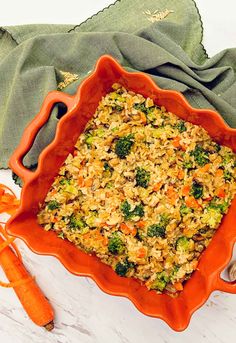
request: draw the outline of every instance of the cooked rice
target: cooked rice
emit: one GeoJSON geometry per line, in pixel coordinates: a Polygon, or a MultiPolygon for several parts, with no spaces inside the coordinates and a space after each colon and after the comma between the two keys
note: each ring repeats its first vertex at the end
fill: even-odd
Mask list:
{"type": "Polygon", "coordinates": [[[79,248],[89,253],[95,253],[104,263],[108,264],[121,276],[134,277],[142,281],[149,288],[161,292],[175,293],[182,289],[182,282],[189,278],[197,266],[200,255],[207,246],[228,209],[236,192],[236,156],[230,148],[216,144],[203,128],[181,120],[177,116],[154,104],[153,100],[127,90],[115,83],[113,90],[102,99],[93,117],[88,123],[83,134],[78,138],[74,153],[69,155],[49,191],[38,215],[39,223],[47,230],[54,230],[60,238],[69,240],[79,248]]]}

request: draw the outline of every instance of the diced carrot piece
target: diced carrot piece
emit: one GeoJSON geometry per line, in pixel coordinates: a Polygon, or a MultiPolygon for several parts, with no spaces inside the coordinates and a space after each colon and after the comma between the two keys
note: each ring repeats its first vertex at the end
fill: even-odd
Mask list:
{"type": "Polygon", "coordinates": [[[185,151],[187,150],[187,145],[183,144],[180,145],[182,150],[185,151]]]}
{"type": "Polygon", "coordinates": [[[103,243],[104,245],[108,245],[108,238],[107,237],[103,237],[103,243]]]}
{"type": "Polygon", "coordinates": [[[207,164],[197,170],[194,174],[193,177],[197,177],[200,172],[202,174],[208,172],[210,168],[211,165],[209,164],[207,164]]]}
{"type": "Polygon", "coordinates": [[[178,197],[178,193],[175,191],[173,186],[169,186],[169,188],[167,190],[167,197],[169,198],[169,202],[174,205],[179,196],[178,197]]]}
{"type": "Polygon", "coordinates": [[[153,191],[159,191],[162,185],[162,182],[157,182],[159,183],[154,184],[153,189],[153,191]]]}
{"type": "Polygon", "coordinates": [[[125,233],[128,234],[130,231],[130,229],[128,225],[124,223],[121,223],[120,226],[121,230],[125,233]]]}
{"type": "Polygon", "coordinates": [[[191,208],[199,208],[200,206],[200,205],[197,201],[193,196],[186,196],[185,201],[186,205],[191,208]]]}
{"type": "Polygon", "coordinates": [[[223,170],[222,169],[218,169],[215,174],[217,176],[215,177],[219,177],[223,176],[223,170]]]}
{"type": "Polygon", "coordinates": [[[84,182],[84,186],[87,187],[91,187],[93,183],[93,179],[91,178],[87,178],[84,182]]]}
{"type": "Polygon", "coordinates": [[[83,176],[79,176],[78,179],[77,183],[78,181],[78,186],[83,187],[84,185],[84,180],[83,176]]]}
{"type": "Polygon", "coordinates": [[[177,176],[179,180],[182,180],[184,178],[184,174],[185,175],[183,170],[181,168],[178,172],[177,176]]]}
{"type": "Polygon", "coordinates": [[[177,291],[182,291],[183,290],[183,286],[181,282],[175,282],[177,283],[173,283],[175,284],[173,285],[177,291]]]}
{"type": "Polygon", "coordinates": [[[190,186],[189,185],[185,185],[182,189],[182,195],[185,196],[189,195],[190,190],[190,186]]]}
{"type": "Polygon", "coordinates": [[[225,198],[226,195],[225,190],[222,186],[221,188],[217,190],[216,195],[221,198],[225,198]]]}
{"type": "Polygon", "coordinates": [[[138,258],[142,258],[146,256],[146,249],[142,247],[142,248],[139,249],[138,252],[137,256],[138,258]]]}
{"type": "Polygon", "coordinates": [[[74,157],[78,155],[78,151],[76,150],[74,150],[73,155],[74,157]]]}
{"type": "Polygon", "coordinates": [[[174,139],[173,137],[172,145],[176,148],[177,148],[181,147],[180,143],[180,139],[182,139],[178,136],[177,135],[174,139]]]}
{"type": "Polygon", "coordinates": [[[136,223],[136,225],[140,228],[144,228],[146,224],[146,222],[142,220],[136,223]]]}
{"type": "Polygon", "coordinates": [[[167,194],[168,196],[172,196],[175,192],[175,191],[173,186],[169,186],[167,190],[167,194]]]}
{"type": "Polygon", "coordinates": [[[146,124],[147,123],[147,119],[144,113],[141,112],[140,115],[140,119],[142,124],[146,124]]]}
{"type": "Polygon", "coordinates": [[[56,217],[55,217],[51,219],[51,222],[55,223],[58,222],[58,218],[56,217]]]}
{"type": "Polygon", "coordinates": [[[175,205],[176,201],[176,198],[169,198],[169,202],[171,205],[175,205]]]}
{"type": "Polygon", "coordinates": [[[207,164],[202,167],[198,169],[198,172],[203,173],[207,172],[210,168],[210,164],[207,164]]]}
{"type": "Polygon", "coordinates": [[[91,236],[93,236],[97,239],[99,240],[103,239],[103,237],[100,233],[98,229],[95,229],[91,231],[91,236]]]}
{"type": "Polygon", "coordinates": [[[86,233],[83,235],[83,238],[88,239],[91,237],[91,232],[93,231],[90,231],[86,233]]]}
{"type": "Polygon", "coordinates": [[[137,232],[136,228],[130,227],[126,224],[125,223],[121,223],[120,226],[120,228],[124,234],[133,234],[131,235],[135,236],[137,232]]]}
{"type": "Polygon", "coordinates": [[[131,232],[130,232],[132,236],[135,236],[137,233],[137,229],[135,227],[131,229],[131,232]]]}
{"type": "Polygon", "coordinates": [[[186,227],[183,229],[183,235],[187,237],[192,237],[193,233],[192,230],[186,227]]]}

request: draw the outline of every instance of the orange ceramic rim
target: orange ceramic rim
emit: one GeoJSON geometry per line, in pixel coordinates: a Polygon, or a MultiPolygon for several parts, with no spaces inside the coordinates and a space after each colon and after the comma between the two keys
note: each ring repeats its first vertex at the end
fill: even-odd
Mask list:
{"type": "Polygon", "coordinates": [[[9,165],[12,170],[24,180],[19,210],[8,222],[6,227],[8,234],[22,239],[32,251],[38,254],[55,256],[72,274],[91,277],[103,291],[112,295],[128,297],[139,310],[146,315],[162,319],[175,330],[182,331],[188,326],[191,316],[207,299],[215,289],[236,294],[236,283],[229,283],[221,279],[220,274],[230,260],[236,237],[236,198],[234,200],[227,214],[209,246],[202,256],[197,269],[185,285],[183,290],[178,298],[172,298],[164,294],[160,295],[153,291],[149,291],[136,280],[119,277],[111,268],[104,264],[96,257],[85,254],[70,243],[57,238],[54,232],[45,232],[37,223],[38,204],[42,202],[52,182],[68,153],[73,151],[73,147],[78,137],[97,106],[99,99],[109,91],[112,84],[117,81],[131,90],[153,98],[155,103],[166,106],[167,110],[177,114],[181,118],[204,127],[215,140],[236,150],[236,130],[229,127],[217,112],[210,110],[193,108],[179,92],[160,89],[147,74],[138,72],[134,73],[127,72],[112,57],[105,55],[99,59],[93,72],[87,79],[82,82],[74,96],[55,91],[48,94],[39,113],[27,127],[24,132],[21,142],[11,157],[9,165]],[[62,101],[67,107],[67,113],[59,120],[54,141],[46,147],[39,158],[37,171],[32,172],[23,166],[22,160],[31,147],[38,131],[47,121],[53,105],[62,101]]]}

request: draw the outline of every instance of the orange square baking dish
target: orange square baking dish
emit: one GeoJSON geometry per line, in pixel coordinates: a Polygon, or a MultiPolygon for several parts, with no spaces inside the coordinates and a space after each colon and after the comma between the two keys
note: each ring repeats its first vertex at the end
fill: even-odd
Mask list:
{"type": "Polygon", "coordinates": [[[184,330],[188,325],[192,315],[207,299],[215,289],[236,294],[236,283],[229,283],[221,279],[220,274],[231,258],[234,243],[236,239],[236,198],[234,199],[228,212],[208,247],[201,257],[198,268],[186,283],[183,290],[177,298],[173,298],[165,294],[158,294],[154,291],[150,291],[135,279],[119,277],[109,266],[102,263],[97,257],[86,254],[67,241],[59,239],[54,232],[47,232],[42,229],[37,222],[37,213],[39,209],[39,203],[43,203],[45,197],[55,177],[68,154],[72,152],[78,137],[95,111],[102,96],[109,92],[113,83],[117,82],[126,88],[147,97],[152,98],[157,105],[161,105],[181,118],[206,129],[212,138],[219,143],[232,148],[236,153],[236,129],[230,129],[217,112],[209,110],[192,108],[181,94],[175,91],[165,90],[158,88],[149,76],[139,72],[126,72],[111,56],[102,56],[98,61],[94,71],[86,80],[82,82],[74,96],[55,91],[48,94],[39,113],[25,130],[21,141],[10,160],[10,168],[23,179],[24,185],[22,190],[20,208],[7,224],[7,232],[11,235],[22,239],[34,253],[45,255],[51,255],[57,257],[66,268],[75,275],[91,277],[104,292],[113,295],[128,297],[140,311],[146,315],[163,319],[169,326],[178,331],[184,330]],[[60,102],[65,104],[68,112],[59,120],[54,141],[46,147],[39,157],[37,170],[33,172],[23,166],[22,160],[32,145],[38,131],[47,122],[53,105],[60,102]]]}

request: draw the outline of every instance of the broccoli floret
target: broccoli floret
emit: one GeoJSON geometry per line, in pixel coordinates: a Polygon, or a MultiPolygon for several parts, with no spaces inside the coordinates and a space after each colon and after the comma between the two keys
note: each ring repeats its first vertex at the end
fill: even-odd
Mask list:
{"type": "Polygon", "coordinates": [[[146,107],[145,104],[145,102],[141,103],[135,104],[134,103],[133,108],[142,112],[146,115],[147,115],[147,118],[149,122],[152,122],[156,120],[156,116],[153,112],[155,108],[159,108],[159,107],[155,105],[150,107],[146,107]]]}
{"type": "Polygon", "coordinates": [[[148,227],[147,234],[150,237],[158,237],[165,238],[165,228],[159,224],[152,224],[152,225],[148,227]]]}
{"type": "Polygon", "coordinates": [[[226,201],[222,201],[224,202],[217,203],[217,200],[219,200],[219,198],[215,197],[216,198],[212,199],[207,208],[208,209],[214,209],[218,210],[221,214],[227,213],[226,212],[229,206],[229,203],[226,201]]]}
{"type": "Polygon", "coordinates": [[[151,289],[153,289],[158,290],[162,292],[165,288],[167,283],[169,282],[169,278],[166,272],[162,271],[164,272],[157,273],[157,276],[153,283],[152,282],[151,289]]]}
{"type": "Polygon", "coordinates": [[[234,155],[230,152],[226,152],[228,153],[225,153],[223,157],[223,161],[222,163],[224,166],[230,164],[234,161],[234,155]]]}
{"type": "Polygon", "coordinates": [[[161,214],[160,217],[160,224],[165,227],[169,224],[170,220],[169,216],[168,215],[164,213],[165,214],[161,214]]]}
{"type": "Polygon", "coordinates": [[[121,207],[120,208],[124,216],[125,221],[126,220],[128,220],[132,219],[132,217],[136,216],[143,217],[144,215],[144,209],[142,204],[136,205],[133,211],[131,211],[131,206],[126,199],[121,205],[121,207]]]}
{"type": "Polygon", "coordinates": [[[174,266],[171,272],[170,279],[173,281],[175,279],[176,275],[178,272],[180,268],[180,266],[178,265],[174,265],[174,266]]]}
{"type": "Polygon", "coordinates": [[[160,280],[156,279],[157,280],[154,280],[151,286],[151,289],[157,290],[161,292],[165,289],[166,285],[166,282],[164,280],[160,280]]]}
{"type": "Polygon", "coordinates": [[[222,216],[221,209],[219,208],[212,208],[208,207],[204,213],[202,217],[202,221],[203,223],[208,225],[209,227],[214,229],[215,228],[217,227],[221,220],[223,215],[222,216]]]}
{"type": "Polygon", "coordinates": [[[202,217],[202,222],[206,224],[211,228],[216,228],[220,222],[222,218],[224,213],[226,213],[227,209],[228,209],[229,205],[227,201],[220,202],[217,202],[218,198],[215,197],[209,204],[204,212],[203,216],[202,217]]]}
{"type": "Polygon", "coordinates": [[[183,216],[188,214],[192,212],[191,208],[188,207],[184,204],[182,204],[180,208],[180,214],[183,218],[183,216]]]}
{"type": "Polygon", "coordinates": [[[164,280],[166,283],[169,282],[169,278],[168,274],[164,271],[163,271],[159,273],[157,273],[157,278],[160,280],[164,280]]]}
{"type": "Polygon", "coordinates": [[[168,216],[164,214],[160,216],[160,220],[158,224],[152,224],[152,225],[148,227],[147,231],[147,235],[150,237],[158,237],[165,238],[166,228],[169,222],[170,221],[168,216]]]}
{"type": "Polygon", "coordinates": [[[192,169],[193,168],[193,164],[192,161],[184,161],[183,164],[183,168],[188,169],[192,169]]]}
{"type": "Polygon", "coordinates": [[[131,152],[131,149],[134,143],[134,136],[133,134],[129,134],[129,135],[122,137],[116,142],[115,148],[115,152],[119,158],[124,159],[125,159],[127,155],[131,152]]]}
{"type": "Polygon", "coordinates": [[[75,184],[73,185],[72,183],[72,186],[69,182],[68,184],[65,184],[65,186],[64,191],[70,193],[74,195],[79,195],[77,194],[81,191],[80,190],[79,191],[75,184]]]}
{"type": "Polygon", "coordinates": [[[190,193],[190,194],[194,196],[195,199],[200,199],[203,195],[203,188],[202,184],[199,183],[195,181],[193,181],[192,187],[190,193]]]}
{"type": "Polygon", "coordinates": [[[69,226],[72,230],[81,229],[85,227],[86,225],[85,221],[83,219],[79,218],[77,218],[73,213],[70,217],[69,226]]]}
{"type": "Polygon", "coordinates": [[[142,204],[138,204],[140,205],[136,205],[134,209],[131,213],[132,218],[133,217],[136,216],[143,217],[144,215],[144,209],[142,204]]]}
{"type": "Polygon", "coordinates": [[[125,218],[125,220],[129,219],[131,210],[131,206],[126,199],[123,203],[122,203],[120,208],[125,218]]]}
{"type": "Polygon", "coordinates": [[[97,211],[90,211],[88,216],[85,220],[88,227],[89,226],[91,228],[95,227],[96,225],[95,226],[95,221],[97,217],[97,213],[98,215],[97,211]]]}
{"type": "Polygon", "coordinates": [[[196,145],[195,149],[192,151],[190,153],[191,156],[194,156],[194,159],[196,163],[200,166],[204,166],[205,164],[209,163],[209,157],[208,159],[209,152],[203,148],[199,145],[196,145]]]}
{"type": "Polygon", "coordinates": [[[121,112],[123,109],[123,107],[118,105],[112,105],[112,108],[118,112],[121,112]]]}
{"type": "Polygon", "coordinates": [[[120,92],[113,92],[109,94],[109,97],[113,100],[121,102],[125,102],[125,98],[121,96],[122,95],[118,93],[120,92]]]}
{"type": "Polygon", "coordinates": [[[101,137],[99,138],[103,137],[105,132],[104,129],[100,128],[98,128],[95,132],[96,136],[101,137]]]}
{"type": "Polygon", "coordinates": [[[94,140],[94,137],[90,134],[86,134],[85,137],[85,142],[88,147],[92,147],[91,146],[94,140]]]}
{"type": "Polygon", "coordinates": [[[215,148],[215,152],[219,152],[221,150],[221,146],[220,145],[216,143],[214,147],[215,148]]]}
{"type": "Polygon", "coordinates": [[[188,238],[184,236],[179,238],[178,239],[176,243],[176,247],[177,251],[183,252],[187,252],[188,251],[190,246],[190,242],[188,238]]]}
{"type": "Polygon", "coordinates": [[[154,124],[157,118],[157,116],[155,112],[154,113],[155,106],[153,107],[151,107],[147,109],[147,119],[148,123],[150,123],[154,124]]]}
{"type": "Polygon", "coordinates": [[[115,132],[119,130],[119,128],[118,127],[114,127],[110,130],[113,132],[115,132]]]}
{"type": "Polygon", "coordinates": [[[48,201],[47,206],[48,210],[52,210],[51,211],[59,208],[60,206],[59,202],[55,200],[53,200],[49,202],[48,201]]]}
{"type": "Polygon", "coordinates": [[[178,122],[175,127],[179,130],[180,133],[185,132],[187,129],[185,125],[185,122],[181,120],[181,121],[178,122]]]}
{"type": "Polygon", "coordinates": [[[226,170],[224,170],[224,177],[225,181],[231,181],[232,179],[232,173],[226,170]]]}
{"type": "Polygon", "coordinates": [[[150,172],[146,170],[143,168],[138,167],[136,170],[136,185],[144,188],[147,188],[150,180],[150,172]]]}
{"type": "Polygon", "coordinates": [[[69,185],[71,181],[71,179],[63,178],[58,182],[62,185],[69,185]]]}
{"type": "Polygon", "coordinates": [[[120,276],[124,277],[128,271],[129,267],[127,264],[128,263],[124,263],[118,262],[115,267],[115,272],[120,276]]]}
{"type": "Polygon", "coordinates": [[[129,270],[130,269],[134,267],[134,265],[131,261],[131,264],[127,259],[123,262],[118,262],[115,267],[115,272],[120,276],[125,277],[127,273],[129,270]]]}
{"type": "Polygon", "coordinates": [[[108,248],[109,252],[110,252],[115,255],[119,255],[123,253],[125,249],[125,245],[120,236],[116,231],[115,234],[114,232],[110,238],[109,237],[108,248]]]}
{"type": "Polygon", "coordinates": [[[164,126],[156,128],[152,131],[152,136],[155,138],[160,138],[165,134],[166,128],[165,130],[164,126]]]}
{"type": "Polygon", "coordinates": [[[148,108],[145,106],[145,102],[141,103],[135,104],[134,103],[133,108],[142,112],[146,114],[147,114],[147,112],[148,108]]]}

